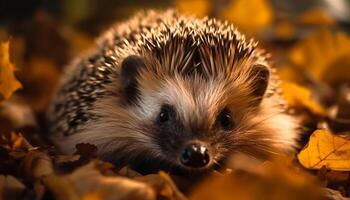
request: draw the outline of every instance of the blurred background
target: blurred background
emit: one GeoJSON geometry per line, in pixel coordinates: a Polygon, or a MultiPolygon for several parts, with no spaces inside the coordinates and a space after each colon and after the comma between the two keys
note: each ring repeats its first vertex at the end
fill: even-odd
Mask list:
{"type": "Polygon", "coordinates": [[[328,124],[332,127],[335,132],[350,130],[350,91],[349,87],[350,77],[350,0],[344,0],[172,0],[97,0],[0,0],[0,41],[10,40],[11,48],[11,60],[17,69],[16,76],[22,84],[23,88],[14,97],[16,101],[23,102],[37,113],[43,113],[50,99],[64,66],[74,57],[93,47],[95,38],[106,29],[113,24],[126,19],[140,10],[176,8],[181,12],[201,17],[208,16],[229,21],[236,25],[241,32],[259,41],[260,45],[271,53],[271,59],[281,78],[284,82],[283,86],[286,98],[296,114],[301,114],[305,127],[305,143],[310,133],[316,129],[320,121],[328,120],[328,124]]]}

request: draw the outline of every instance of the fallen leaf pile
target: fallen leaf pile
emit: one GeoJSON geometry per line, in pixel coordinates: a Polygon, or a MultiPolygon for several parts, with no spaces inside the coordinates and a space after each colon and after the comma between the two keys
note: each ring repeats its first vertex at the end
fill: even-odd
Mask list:
{"type": "Polygon", "coordinates": [[[265,199],[269,200],[290,199],[349,199],[350,195],[350,46],[349,21],[341,21],[328,10],[314,2],[302,1],[294,7],[270,0],[165,0],[161,2],[154,0],[137,4],[131,4],[118,0],[114,2],[100,1],[99,5],[91,1],[64,1],[56,2],[57,10],[45,4],[38,5],[29,0],[27,12],[14,11],[11,6],[0,8],[5,23],[0,20],[0,199],[77,200],[113,200],[143,199],[150,200],[192,200],[265,199]],[[96,155],[97,146],[83,143],[76,145],[76,152],[71,155],[65,155],[58,151],[45,136],[47,128],[44,122],[44,114],[64,67],[71,59],[92,47],[95,36],[116,21],[126,18],[141,8],[163,8],[176,6],[179,11],[203,17],[207,15],[232,22],[245,34],[258,40],[261,46],[271,52],[273,63],[281,80],[282,95],[286,101],[288,112],[300,121],[300,136],[296,153],[283,157],[277,157],[267,161],[263,161],[239,154],[232,155],[223,169],[210,171],[207,176],[195,181],[161,171],[155,174],[143,175],[127,166],[121,167],[99,159],[96,155]]]}

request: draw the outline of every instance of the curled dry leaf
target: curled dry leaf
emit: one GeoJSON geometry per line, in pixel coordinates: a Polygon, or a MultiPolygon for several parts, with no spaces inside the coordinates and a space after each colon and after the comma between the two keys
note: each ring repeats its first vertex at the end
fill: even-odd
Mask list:
{"type": "Polygon", "coordinates": [[[37,180],[43,177],[54,173],[53,166],[52,162],[49,156],[44,152],[37,150],[30,150],[26,155],[22,163],[23,170],[27,177],[31,179],[32,180],[37,180]]]}
{"type": "Polygon", "coordinates": [[[350,171],[350,159],[349,161],[350,153],[350,139],[345,137],[337,136],[333,135],[325,130],[316,130],[310,137],[310,141],[300,152],[297,157],[300,163],[305,167],[309,169],[320,169],[325,165],[328,169],[342,171],[350,171]]]}
{"type": "Polygon", "coordinates": [[[14,70],[15,70],[13,65],[10,61],[9,48],[9,43],[8,41],[6,42],[0,42],[0,99],[7,99],[11,96],[13,92],[22,87],[21,85],[16,79],[14,75],[14,70]]]}

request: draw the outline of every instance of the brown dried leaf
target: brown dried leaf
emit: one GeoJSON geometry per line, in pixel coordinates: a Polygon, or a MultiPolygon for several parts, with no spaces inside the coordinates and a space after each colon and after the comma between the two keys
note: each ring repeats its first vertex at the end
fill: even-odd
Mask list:
{"type": "Polygon", "coordinates": [[[168,200],[186,200],[187,198],[180,192],[175,184],[172,180],[169,175],[161,171],[159,174],[153,174],[144,176],[136,177],[135,180],[141,180],[141,181],[146,183],[152,187],[156,192],[156,194],[157,194],[168,200]]]}
{"type": "Polygon", "coordinates": [[[325,130],[316,130],[310,137],[310,141],[298,155],[298,159],[301,164],[305,167],[309,169],[320,169],[325,165],[328,169],[340,171],[350,171],[350,159],[349,161],[350,153],[350,139],[348,138],[333,135],[325,130]]]}
{"type": "Polygon", "coordinates": [[[193,200],[209,200],[214,199],[218,200],[239,199],[256,200],[260,199],[271,200],[278,200],[282,199],[287,200],[301,199],[299,200],[318,199],[325,199],[322,195],[314,179],[310,175],[306,174],[289,164],[280,160],[276,160],[272,162],[260,162],[249,157],[236,156],[231,159],[235,162],[231,173],[222,174],[221,176],[214,175],[200,185],[193,193],[190,199],[193,200]]]}
{"type": "Polygon", "coordinates": [[[51,160],[49,156],[45,153],[41,151],[37,150],[32,150],[27,153],[27,154],[25,158],[23,159],[22,164],[22,168],[26,176],[32,180],[37,180],[43,177],[54,173],[53,165],[51,160]]]}
{"type": "Polygon", "coordinates": [[[12,176],[2,175],[0,175],[0,199],[12,199],[10,200],[20,199],[21,195],[25,188],[25,187],[19,180],[12,176]]]}
{"type": "Polygon", "coordinates": [[[43,180],[53,193],[56,198],[60,200],[86,199],[121,200],[127,199],[144,200],[152,200],[156,199],[155,193],[151,187],[144,183],[117,176],[112,177],[110,176],[103,176],[95,167],[93,161],[75,171],[71,174],[63,176],[54,175],[46,176],[43,180]]]}

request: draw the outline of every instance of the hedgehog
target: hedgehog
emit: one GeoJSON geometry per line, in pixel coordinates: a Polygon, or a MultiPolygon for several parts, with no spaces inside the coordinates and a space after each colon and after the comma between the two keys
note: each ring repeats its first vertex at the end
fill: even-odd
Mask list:
{"type": "Polygon", "coordinates": [[[267,159],[274,155],[292,152],[295,147],[297,135],[297,121],[289,112],[280,92],[278,77],[270,62],[270,55],[252,39],[248,40],[230,22],[207,18],[198,18],[188,15],[181,14],[173,10],[149,11],[136,14],[133,18],[113,26],[98,38],[94,49],[76,59],[67,67],[57,92],[47,112],[51,140],[63,153],[73,153],[77,143],[89,143],[98,147],[97,156],[101,159],[137,168],[170,170],[199,171],[221,166],[232,153],[243,153],[253,157],[267,159]]]}

